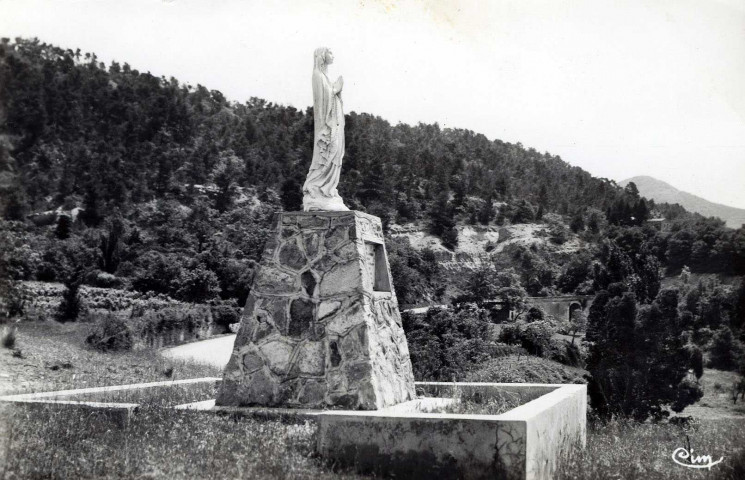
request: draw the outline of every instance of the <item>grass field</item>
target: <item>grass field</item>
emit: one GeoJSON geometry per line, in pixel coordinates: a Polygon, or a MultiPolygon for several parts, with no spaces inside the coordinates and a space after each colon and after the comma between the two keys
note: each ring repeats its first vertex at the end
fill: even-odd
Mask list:
{"type": "Polygon", "coordinates": [[[737,420],[727,419],[705,421],[685,427],[664,423],[656,424],[615,421],[607,424],[589,423],[587,448],[575,454],[564,462],[556,478],[581,480],[622,479],[668,480],[677,479],[723,479],[742,480],[745,476],[745,417],[737,420]],[[709,454],[716,460],[723,456],[724,461],[708,470],[687,468],[676,464],[672,461],[672,453],[678,448],[690,446],[697,455],[709,454]]]}
{"type": "MultiPolygon", "coordinates": [[[[366,478],[324,463],[314,452],[316,430],[313,424],[292,425],[276,422],[145,407],[124,423],[95,411],[0,405],[0,479],[42,478],[304,478],[339,479],[366,478]]],[[[587,448],[567,459],[556,478],[565,479],[610,479],[745,478],[745,456],[745,419],[739,407],[728,407],[723,389],[733,374],[707,370],[703,378],[706,394],[698,406],[702,421],[685,427],[670,424],[598,423],[589,424],[587,448]],[[698,452],[725,459],[710,471],[688,469],[675,464],[670,457],[675,449],[688,444],[698,452]]],[[[48,323],[20,324],[15,347],[21,350],[24,358],[13,357],[11,349],[0,348],[0,384],[3,394],[207,376],[221,376],[214,368],[164,360],[153,350],[111,355],[89,350],[83,342],[85,325],[48,323]]],[[[575,381],[583,372],[563,370],[540,359],[516,358],[487,365],[483,372],[493,381],[575,381]]]]}
{"type": "Polygon", "coordinates": [[[85,342],[88,325],[81,323],[60,324],[52,321],[42,322],[23,322],[16,324],[17,336],[15,348],[21,355],[16,357],[10,349],[0,348],[0,395],[101,386],[213,376],[221,377],[222,371],[215,367],[164,358],[154,350],[143,350],[120,353],[102,353],[89,348],[85,342]]]}

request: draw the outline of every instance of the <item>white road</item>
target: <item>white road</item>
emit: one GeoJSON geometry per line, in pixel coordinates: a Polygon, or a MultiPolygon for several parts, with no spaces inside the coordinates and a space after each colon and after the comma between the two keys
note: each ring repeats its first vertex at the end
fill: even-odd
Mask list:
{"type": "Polygon", "coordinates": [[[165,349],[161,351],[162,355],[168,358],[182,360],[187,360],[199,363],[212,365],[223,369],[227,364],[231,355],[236,335],[232,334],[204,340],[198,341],[175,347],[165,349]]]}

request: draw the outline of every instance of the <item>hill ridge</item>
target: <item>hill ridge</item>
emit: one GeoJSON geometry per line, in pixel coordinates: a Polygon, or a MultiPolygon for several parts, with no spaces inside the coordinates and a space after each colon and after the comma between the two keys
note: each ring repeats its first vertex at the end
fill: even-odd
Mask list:
{"type": "Polygon", "coordinates": [[[723,220],[730,228],[738,228],[745,223],[745,209],[730,206],[710,201],[702,197],[680,190],[666,182],[650,176],[641,175],[629,178],[618,183],[624,188],[630,182],[635,183],[641,195],[658,203],[678,204],[690,212],[698,213],[706,217],[717,217],[723,220]]]}

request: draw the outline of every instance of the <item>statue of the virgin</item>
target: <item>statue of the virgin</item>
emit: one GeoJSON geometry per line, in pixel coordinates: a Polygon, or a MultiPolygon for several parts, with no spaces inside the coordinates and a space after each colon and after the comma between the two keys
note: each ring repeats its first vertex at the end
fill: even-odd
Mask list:
{"type": "Polygon", "coordinates": [[[334,58],[332,53],[328,48],[322,47],[314,50],[314,68],[312,77],[314,116],[314,142],[312,162],[303,189],[303,211],[326,210],[338,211],[347,209],[337,191],[344,150],[344,117],[341,94],[344,79],[340,76],[333,84],[327,76],[327,68],[334,58]]]}

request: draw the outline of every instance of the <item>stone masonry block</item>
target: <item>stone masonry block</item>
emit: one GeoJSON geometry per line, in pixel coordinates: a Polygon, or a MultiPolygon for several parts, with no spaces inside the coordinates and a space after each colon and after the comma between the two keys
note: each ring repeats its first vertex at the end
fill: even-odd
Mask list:
{"type": "Polygon", "coordinates": [[[390,286],[390,272],[379,218],[356,211],[338,212],[282,212],[276,216],[274,234],[268,239],[256,277],[243,313],[231,360],[226,368],[216,403],[221,406],[261,406],[307,408],[379,409],[413,399],[415,395],[412,369],[407,345],[393,288],[378,289],[379,285],[390,286]]]}

